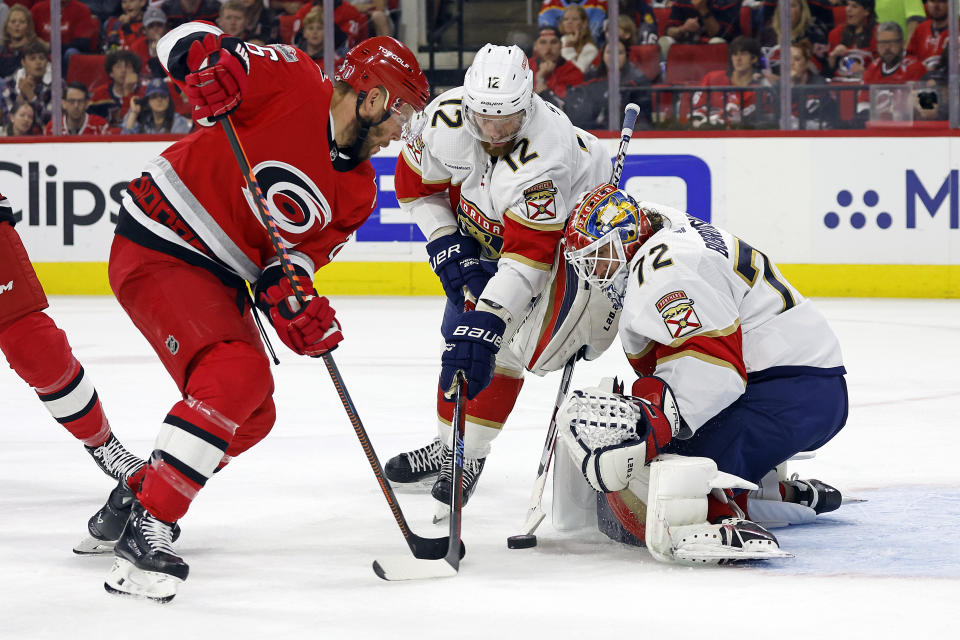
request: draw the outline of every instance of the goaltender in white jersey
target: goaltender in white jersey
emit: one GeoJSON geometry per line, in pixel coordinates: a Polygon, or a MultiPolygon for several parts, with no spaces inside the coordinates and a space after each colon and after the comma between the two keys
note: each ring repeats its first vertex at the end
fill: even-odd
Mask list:
{"type": "MultiPolygon", "coordinates": [[[[396,192],[402,208],[411,214],[426,238],[431,263],[449,299],[440,331],[448,340],[455,331],[482,330],[506,346],[497,353],[484,351],[484,345],[447,346],[438,397],[439,438],[423,448],[394,457],[386,466],[387,476],[395,483],[434,482],[433,497],[449,503],[449,465],[443,465],[444,455],[450,455],[452,404],[444,400],[456,367],[447,358],[463,360],[461,350],[479,349],[491,363],[462,367],[467,379],[464,497],[470,497],[491,444],[511,412],[521,387],[525,368],[539,374],[562,368],[571,342],[570,330],[583,331],[588,322],[576,322],[586,311],[591,293],[576,285],[576,279],[557,251],[565,223],[578,194],[609,178],[610,156],[593,135],[573,126],[567,116],[532,92],[532,71],[520,48],[485,45],[466,73],[464,86],[448,91],[434,99],[424,111],[421,136],[403,148],[396,171],[396,192]]],[[[599,293],[604,313],[595,329],[612,340],[615,334],[615,318],[608,318],[610,306],[599,293]]]]}
{"type": "Polygon", "coordinates": [[[599,523],[614,537],[629,542],[643,542],[660,559],[702,562],[781,556],[775,538],[758,523],[802,522],[840,506],[840,492],[817,480],[778,479],[774,469],[799,452],[814,451],[830,440],[846,423],[848,403],[841,352],[837,338],[820,312],[787,281],[769,258],[742,239],[670,207],[636,200],[611,185],[603,185],[581,196],[564,236],[565,255],[583,279],[623,307],[619,327],[620,340],[638,377],[629,396],[599,388],[574,392],[558,414],[558,428],[566,447],[591,486],[602,494],[599,523]],[[707,493],[718,488],[755,490],[732,501],[722,492],[708,498],[707,493]]]}

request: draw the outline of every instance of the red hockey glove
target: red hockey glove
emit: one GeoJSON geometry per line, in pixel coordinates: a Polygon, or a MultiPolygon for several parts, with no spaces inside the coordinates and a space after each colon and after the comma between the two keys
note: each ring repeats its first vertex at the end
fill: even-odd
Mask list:
{"type": "Polygon", "coordinates": [[[192,43],[187,55],[187,67],[192,72],[185,76],[184,90],[193,108],[193,119],[203,126],[211,126],[215,120],[225,117],[231,113],[239,106],[248,84],[249,57],[244,44],[236,38],[208,34],[192,43]]]}
{"type": "MultiPolygon", "coordinates": [[[[287,347],[300,355],[320,356],[336,347],[344,339],[339,325],[335,318],[335,313],[326,297],[318,296],[307,280],[305,289],[309,292],[302,306],[297,302],[293,287],[288,279],[284,277],[261,294],[261,301],[269,306],[270,319],[278,335],[287,347]]],[[[306,281],[301,276],[300,283],[306,281]]]]}

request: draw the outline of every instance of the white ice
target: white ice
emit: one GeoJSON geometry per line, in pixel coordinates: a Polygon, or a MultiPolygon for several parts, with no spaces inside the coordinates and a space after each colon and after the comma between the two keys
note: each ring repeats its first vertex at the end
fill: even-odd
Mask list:
{"type": "MultiPolygon", "coordinates": [[[[505,540],[522,522],[560,374],[528,379],[518,405],[488,460],[478,491],[464,513],[463,535],[468,550],[458,577],[413,583],[384,583],[370,570],[373,558],[407,550],[321,361],[280,353],[282,364],[274,370],[279,418],[271,435],[209,482],[184,519],[179,549],[192,568],[175,601],[166,606],[109,596],[101,586],[111,558],[75,556],[70,550],[112,487],[75,441],[49,417],[33,392],[5,366],[0,371],[0,638],[5,639],[384,638],[488,638],[492,640],[571,638],[960,638],[960,425],[956,419],[960,397],[960,301],[825,299],[817,301],[842,340],[852,406],[847,427],[812,460],[796,463],[794,469],[871,501],[844,507],[813,525],[777,530],[782,546],[798,557],[757,567],[685,568],[657,564],[642,550],[620,546],[597,533],[559,534],[545,521],[535,550],[507,550],[505,540]]],[[[439,352],[440,298],[335,298],[347,339],[334,355],[381,460],[425,443],[434,433],[434,392],[439,352]]],[[[50,313],[67,332],[77,355],[95,382],[116,433],[131,448],[146,456],[166,411],[178,399],[176,389],[145,342],[111,298],[54,298],[50,313]]],[[[574,388],[612,374],[629,375],[629,367],[616,344],[601,360],[577,365],[574,388]]],[[[411,527],[422,536],[445,536],[445,527],[430,524],[433,502],[423,495],[399,495],[411,527]]]]}

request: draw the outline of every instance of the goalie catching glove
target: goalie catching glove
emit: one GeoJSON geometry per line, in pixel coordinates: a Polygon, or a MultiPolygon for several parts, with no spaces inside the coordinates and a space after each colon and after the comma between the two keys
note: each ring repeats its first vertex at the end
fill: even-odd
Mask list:
{"type": "Polygon", "coordinates": [[[301,274],[296,276],[306,292],[302,305],[297,299],[291,282],[277,266],[265,271],[255,286],[257,305],[269,318],[279,337],[288,348],[301,355],[320,356],[334,349],[343,339],[340,327],[335,318],[335,313],[326,297],[318,295],[309,279],[301,274]]]}
{"type": "Polygon", "coordinates": [[[192,116],[201,126],[212,126],[214,121],[225,117],[238,108],[248,84],[249,55],[243,42],[237,38],[209,33],[193,42],[187,54],[187,67],[189,71],[184,80],[184,91],[193,108],[192,116]]]}
{"type": "Polygon", "coordinates": [[[679,433],[682,423],[674,395],[669,386],[658,377],[646,376],[634,383],[633,391],[643,397],[627,396],[594,388],[573,391],[561,407],[557,417],[560,434],[588,482],[596,491],[606,493],[623,490],[647,462],[659,455],[663,447],[679,433]]]}

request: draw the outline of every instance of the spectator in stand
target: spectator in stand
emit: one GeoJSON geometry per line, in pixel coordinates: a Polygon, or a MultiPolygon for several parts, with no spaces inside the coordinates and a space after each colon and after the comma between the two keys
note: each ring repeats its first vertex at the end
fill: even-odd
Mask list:
{"type": "Polygon", "coordinates": [[[371,35],[380,35],[393,36],[393,24],[388,6],[386,0],[349,0],[350,4],[357,10],[365,15],[369,23],[373,27],[371,35]]]}
{"type": "Polygon", "coordinates": [[[121,5],[121,0],[83,0],[83,4],[87,6],[91,12],[98,20],[99,24],[103,25],[112,17],[120,15],[122,10],[121,5]]]}
{"type": "Polygon", "coordinates": [[[875,0],[846,0],[846,23],[835,27],[828,35],[830,50],[827,61],[826,73],[839,79],[859,81],[866,67],[872,62],[877,50],[876,39],[876,29],[875,0]]]}
{"type": "Polygon", "coordinates": [[[586,13],[580,5],[569,5],[564,10],[561,22],[561,30],[563,34],[561,38],[561,56],[566,60],[572,63],[585,74],[590,68],[600,52],[595,44],[589,28],[586,13]]]}
{"type": "Polygon", "coordinates": [[[136,97],[131,100],[130,107],[124,119],[122,134],[181,134],[190,133],[192,122],[175,111],[167,83],[160,79],[152,79],[147,84],[142,98],[136,97]]]}
{"type": "Polygon", "coordinates": [[[934,68],[927,72],[923,78],[925,87],[917,92],[917,102],[915,110],[915,118],[921,120],[940,120],[945,121],[949,119],[949,95],[948,91],[949,75],[948,48],[944,47],[934,68]]]}
{"type": "Polygon", "coordinates": [[[3,136],[28,136],[39,135],[41,131],[40,127],[35,120],[35,112],[33,107],[30,103],[22,101],[15,102],[10,111],[8,121],[1,131],[3,136]]]}
{"type": "MultiPolygon", "coordinates": [[[[863,83],[868,85],[881,84],[892,84],[899,85],[921,80],[927,70],[917,58],[905,54],[903,31],[897,22],[882,22],[877,29],[877,44],[879,56],[866,70],[863,75],[863,83]]],[[[879,119],[884,117],[884,113],[871,113],[870,92],[864,91],[859,93],[857,109],[858,115],[867,115],[871,118],[879,119]]],[[[887,103],[892,110],[897,108],[895,104],[898,97],[891,91],[888,104],[883,95],[877,97],[879,106],[883,100],[883,105],[876,108],[885,110],[887,103]]]]}
{"type": "Polygon", "coordinates": [[[210,22],[215,22],[219,14],[220,3],[216,0],[164,0],[160,6],[166,16],[170,30],[182,24],[195,20],[204,20],[210,22]]]}
{"type": "Polygon", "coordinates": [[[926,18],[924,6],[924,0],[877,0],[876,5],[876,20],[881,23],[890,21],[898,23],[902,31],[906,34],[905,42],[909,41],[915,28],[926,18]]]}
{"type": "MultiPolygon", "coordinates": [[[[599,66],[590,70],[585,79],[585,83],[568,89],[564,110],[574,125],[586,129],[609,129],[608,105],[609,93],[608,71],[610,63],[610,43],[604,49],[602,62],[599,66]]],[[[620,71],[620,104],[625,105],[634,101],[640,108],[636,129],[645,129],[650,127],[651,99],[651,92],[643,90],[651,88],[651,83],[644,73],[630,63],[625,45],[619,40],[616,44],[618,52],[618,63],[620,71]]],[[[619,127],[619,115],[615,124],[619,127]]]]}
{"type": "Polygon", "coordinates": [[[246,18],[246,8],[244,4],[241,0],[227,0],[220,5],[219,15],[217,19],[217,25],[225,34],[245,40],[247,39],[246,18]]]}
{"type": "Polygon", "coordinates": [[[112,127],[119,128],[122,124],[122,116],[128,110],[132,98],[140,92],[141,85],[139,76],[142,66],[140,58],[130,50],[118,50],[107,54],[105,60],[105,70],[111,82],[107,85],[97,89],[92,98],[91,104],[88,108],[89,112],[104,118],[112,127]]]}
{"type": "MultiPolygon", "coordinates": [[[[301,28],[294,38],[294,44],[302,50],[322,68],[324,52],[324,31],[323,10],[322,6],[314,6],[304,17],[301,28]]],[[[343,59],[342,54],[347,41],[347,35],[334,24],[335,48],[335,57],[334,68],[338,68],[343,59]]]]}
{"type": "MultiPolygon", "coordinates": [[[[10,7],[4,2],[0,2],[0,25],[5,24],[9,11],[10,7]]],[[[0,46],[3,42],[3,34],[4,33],[0,32],[0,46]]]]}
{"type": "Polygon", "coordinates": [[[118,16],[109,18],[104,25],[104,50],[109,51],[115,49],[130,49],[133,41],[142,36],[142,23],[147,3],[147,0],[121,0],[122,13],[118,16]]]}
{"type": "Polygon", "coordinates": [[[267,44],[279,42],[279,21],[274,11],[264,7],[263,0],[239,0],[244,13],[245,21],[245,34],[244,39],[263,42],[267,44]]]}
{"type": "Polygon", "coordinates": [[[148,78],[166,78],[166,73],[157,56],[157,44],[161,37],[168,31],[166,17],[163,11],[157,7],[153,6],[147,8],[143,17],[143,35],[131,43],[129,49],[134,52],[141,61],[146,60],[147,62],[142,71],[143,75],[148,78]]]}
{"type": "Polygon", "coordinates": [[[582,6],[588,18],[591,33],[596,43],[605,43],[605,29],[607,0],[583,0],[579,2],[572,0],[543,0],[539,14],[538,26],[543,27],[547,26],[560,28],[564,10],[567,6],[574,5],[582,6]]]}
{"type": "MultiPolygon", "coordinates": [[[[810,44],[814,63],[819,71],[826,65],[826,59],[830,48],[826,30],[812,15],[807,0],[791,0],[791,43],[806,41],[810,44]]],[[[776,8],[771,24],[763,29],[758,38],[764,58],[767,59],[771,74],[779,75],[780,43],[780,34],[779,7],[776,8]]]]}
{"type": "MultiPolygon", "coordinates": [[[[62,102],[63,114],[60,135],[104,135],[110,133],[110,126],[104,119],[98,116],[85,113],[89,102],[89,90],[82,82],[73,82],[66,85],[62,102]]],[[[46,124],[45,135],[53,135],[53,120],[46,124]]]]}
{"type": "Polygon", "coordinates": [[[948,10],[947,0],[926,0],[925,6],[929,19],[923,21],[915,28],[907,46],[907,54],[920,59],[928,71],[935,69],[939,63],[941,55],[945,48],[949,37],[948,10]]]}
{"type": "Polygon", "coordinates": [[[42,127],[50,118],[50,110],[52,98],[52,87],[47,45],[38,38],[27,43],[22,50],[21,68],[7,79],[2,90],[3,101],[8,113],[13,113],[13,105],[20,101],[27,102],[32,106],[35,119],[42,127]]]}
{"type": "Polygon", "coordinates": [[[33,18],[29,10],[24,5],[14,4],[9,10],[7,17],[3,24],[3,28],[0,34],[0,79],[6,78],[14,74],[21,65],[21,60],[23,47],[29,42],[37,39],[33,18]]]}
{"type": "MultiPolygon", "coordinates": [[[[822,25],[828,34],[835,26],[835,19],[833,11],[833,7],[837,5],[843,5],[846,0],[808,0],[810,12],[813,18],[822,25]]],[[[772,25],[773,15],[778,5],[778,0],[763,0],[762,23],[764,27],[772,25]]]]}
{"type": "MultiPolygon", "coordinates": [[[[60,17],[61,43],[64,62],[75,53],[93,53],[99,40],[99,25],[88,7],[78,0],[61,0],[61,13],[60,17]]],[[[50,43],[50,0],[42,0],[32,6],[31,11],[39,38],[50,43]]]]}
{"type": "MultiPolygon", "coordinates": [[[[733,125],[758,125],[768,114],[766,108],[758,109],[758,91],[727,89],[715,91],[698,92],[693,96],[692,119],[693,127],[733,125]]],[[[743,88],[752,87],[767,87],[769,83],[760,72],[761,52],[759,44],[755,39],[744,36],[739,36],[730,43],[728,53],[730,62],[727,70],[718,70],[707,73],[700,84],[705,87],[743,88]]],[[[765,105],[767,101],[761,99],[761,105],[765,105]]]]}
{"type": "Polygon", "coordinates": [[[583,74],[574,64],[562,58],[560,54],[561,48],[561,39],[559,31],[555,26],[540,27],[533,47],[534,57],[529,60],[530,66],[534,74],[534,84],[533,91],[545,100],[557,106],[562,109],[568,87],[582,84],[584,79],[583,74]]]}
{"type": "MultiPolygon", "coordinates": [[[[354,46],[367,36],[367,18],[348,2],[339,1],[339,5],[335,1],[334,14],[334,23],[341,31],[347,35],[347,41],[342,51],[338,42],[335,37],[335,49],[338,56],[345,54],[348,49],[354,46]]],[[[313,0],[303,4],[295,15],[298,20],[302,21],[306,14],[315,7],[322,7],[324,0],[313,0]]]]}
{"type": "Polygon", "coordinates": [[[739,13],[742,0],[675,0],[672,5],[664,37],[660,41],[662,50],[666,53],[671,45],[675,43],[695,44],[700,43],[718,43],[729,42],[739,35],[739,13]]]}
{"type": "Polygon", "coordinates": [[[655,15],[653,9],[647,0],[619,0],[619,28],[620,40],[626,44],[625,36],[630,35],[628,47],[635,44],[656,44],[659,39],[659,33],[655,15]]]}
{"type": "Polygon", "coordinates": [[[816,69],[810,43],[804,39],[791,44],[791,78],[793,89],[791,128],[813,130],[833,128],[836,124],[837,114],[837,104],[826,89],[827,81],[816,69]],[[803,88],[814,86],[813,90],[803,88]]]}

